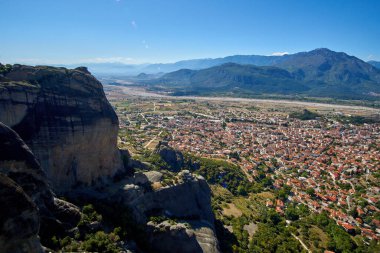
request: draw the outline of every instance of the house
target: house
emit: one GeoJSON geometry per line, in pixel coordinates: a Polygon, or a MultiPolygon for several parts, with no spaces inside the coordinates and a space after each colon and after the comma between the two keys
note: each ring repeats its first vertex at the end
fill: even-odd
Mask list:
{"type": "Polygon", "coordinates": [[[348,223],[342,223],[341,225],[345,230],[347,232],[351,234],[355,234],[355,227],[352,225],[348,223]]]}
{"type": "Polygon", "coordinates": [[[271,200],[267,200],[266,205],[268,207],[273,207],[273,202],[271,200]]]}

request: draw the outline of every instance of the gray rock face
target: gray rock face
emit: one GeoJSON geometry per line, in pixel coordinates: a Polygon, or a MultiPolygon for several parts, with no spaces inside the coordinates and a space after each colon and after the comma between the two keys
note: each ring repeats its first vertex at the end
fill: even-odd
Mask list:
{"type": "Polygon", "coordinates": [[[40,221],[37,207],[29,197],[25,193],[20,186],[19,186],[12,180],[0,172],[0,196],[1,200],[0,211],[0,246],[1,252],[8,253],[14,253],[43,252],[42,247],[39,241],[38,234],[40,221]]]}
{"type": "Polygon", "coordinates": [[[45,173],[41,169],[38,162],[29,148],[17,134],[11,129],[0,122],[0,172],[3,173],[11,178],[20,185],[21,185],[26,193],[39,207],[43,213],[47,212],[48,207],[54,204],[53,194],[47,182],[45,173]]]}
{"type": "Polygon", "coordinates": [[[200,252],[215,253],[219,252],[217,239],[212,227],[209,227],[207,223],[197,222],[192,221],[185,223],[178,222],[174,224],[167,221],[158,224],[151,222],[148,223],[149,242],[155,250],[157,252],[167,252],[190,253],[196,253],[200,252]]]}
{"type": "Polygon", "coordinates": [[[170,168],[169,169],[173,171],[177,172],[182,168],[184,164],[184,160],[183,156],[181,152],[176,150],[169,146],[167,142],[162,142],[161,140],[157,146],[156,145],[155,153],[159,154],[162,159],[168,164],[170,168]]]}
{"type": "MultiPolygon", "coordinates": [[[[125,186],[123,192],[119,192],[115,199],[123,199],[123,203],[130,207],[138,223],[144,224],[148,222],[148,227],[147,231],[149,243],[155,252],[219,252],[217,239],[214,230],[214,216],[211,207],[211,192],[207,183],[203,178],[193,176],[189,171],[183,171],[177,174],[178,183],[176,185],[163,187],[153,191],[144,192],[141,187],[130,184],[125,186]],[[147,221],[152,216],[157,216],[177,219],[182,221],[174,225],[167,221],[157,224],[147,221]],[[190,226],[184,225],[185,221],[190,226]]],[[[138,174],[139,181],[153,183],[157,183],[162,177],[162,173],[152,171],[138,174]]]]}
{"type": "Polygon", "coordinates": [[[220,252],[219,248],[219,244],[215,233],[213,228],[204,223],[195,221],[191,221],[190,224],[192,227],[197,241],[201,248],[202,248],[202,252],[213,253],[215,253],[220,252]]]}
{"type": "Polygon", "coordinates": [[[74,70],[41,66],[34,67],[19,65],[13,65],[12,69],[0,80],[0,120],[15,130],[32,150],[52,183],[54,190],[63,191],[78,183],[90,184],[98,180],[113,176],[118,170],[122,170],[123,166],[117,146],[118,118],[106,98],[101,84],[84,68],[78,68],[74,70]]]}
{"type": "MultiPolygon", "coordinates": [[[[77,224],[80,218],[80,213],[77,207],[65,201],[55,198],[54,194],[49,185],[45,174],[39,165],[33,154],[26,144],[20,138],[17,133],[0,122],[0,173],[5,176],[16,182],[22,191],[35,206],[38,207],[37,213],[39,217],[37,222],[41,221],[40,235],[44,235],[49,236],[53,229],[59,232],[71,228],[77,224]]],[[[0,206],[3,206],[3,201],[7,200],[5,193],[0,193],[0,206]]],[[[4,208],[13,208],[4,204],[4,208]]],[[[14,205],[18,205],[16,198],[14,205]]],[[[38,233],[39,224],[37,230],[38,233]]]]}
{"type": "Polygon", "coordinates": [[[196,252],[203,252],[201,247],[197,242],[194,232],[183,224],[178,223],[173,225],[166,221],[165,221],[157,225],[151,222],[148,223],[149,242],[152,246],[157,252],[189,253],[196,252]]]}
{"type": "Polygon", "coordinates": [[[183,219],[193,219],[204,220],[212,224],[214,223],[214,218],[211,207],[211,194],[210,189],[206,181],[204,180],[194,178],[193,180],[181,183],[177,185],[169,187],[164,187],[155,191],[147,192],[142,196],[130,202],[129,205],[133,208],[139,219],[144,220],[150,215],[158,216],[162,215],[172,217],[183,219]]]}
{"type": "Polygon", "coordinates": [[[144,174],[147,178],[150,183],[154,183],[159,182],[162,180],[163,174],[161,172],[155,171],[147,171],[149,172],[145,172],[144,174]]]}
{"type": "Polygon", "coordinates": [[[134,183],[140,185],[150,184],[158,182],[160,182],[163,176],[164,175],[160,172],[156,171],[150,171],[146,172],[138,172],[134,173],[134,183]]]}
{"type": "MultiPolygon", "coordinates": [[[[78,184],[88,185],[115,175],[125,168],[140,168],[149,169],[149,165],[134,160],[125,152],[125,161],[121,160],[117,144],[118,118],[106,99],[100,83],[84,67],[73,70],[40,66],[34,67],[13,65],[12,69],[0,76],[0,120],[11,126],[13,130],[0,123],[0,173],[4,173],[7,179],[15,181],[16,187],[2,187],[2,181],[0,176],[0,203],[12,203],[18,211],[12,215],[0,205],[2,224],[18,224],[18,216],[27,221],[19,224],[26,224],[17,234],[18,225],[4,226],[0,238],[0,249],[11,249],[7,252],[39,252],[41,247],[38,238],[38,233],[42,240],[54,234],[67,231],[79,222],[80,214],[76,206],[55,197],[52,189],[65,193],[78,184]]],[[[194,176],[188,171],[181,172],[177,177],[175,185],[162,187],[161,181],[165,173],[151,171],[142,173],[136,173],[135,177],[123,178],[120,185],[103,185],[106,190],[101,192],[93,188],[78,187],[75,194],[112,204],[120,204],[130,207],[138,223],[145,225],[151,216],[164,216],[181,220],[180,224],[174,225],[164,223],[157,228],[152,224],[148,240],[156,246],[156,252],[218,252],[218,245],[214,230],[214,218],[211,208],[210,188],[204,179],[194,176]],[[93,195],[80,194],[89,190],[93,195]],[[191,227],[184,226],[183,222],[189,223],[191,227]]],[[[162,143],[157,149],[158,154],[169,164],[171,171],[179,171],[183,164],[183,155],[162,143]]],[[[9,184],[3,180],[4,185],[9,184]]]]}

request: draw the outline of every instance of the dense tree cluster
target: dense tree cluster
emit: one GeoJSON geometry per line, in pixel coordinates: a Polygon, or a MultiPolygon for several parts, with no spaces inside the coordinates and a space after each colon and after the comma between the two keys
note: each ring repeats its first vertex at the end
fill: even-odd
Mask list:
{"type": "Polygon", "coordinates": [[[337,225],[335,221],[328,217],[327,213],[322,213],[320,214],[312,214],[292,223],[292,227],[296,228],[298,233],[312,246],[316,248],[325,249],[333,251],[338,253],[355,252],[359,253],[366,252],[380,252],[380,245],[377,241],[373,240],[368,244],[370,245],[365,245],[361,237],[353,237],[348,233],[341,227],[337,225]],[[324,232],[327,236],[324,241],[314,233],[313,233],[316,227],[317,228],[324,232]]]}
{"type": "Polygon", "coordinates": [[[213,184],[217,184],[227,189],[232,193],[238,195],[245,195],[252,190],[252,185],[242,171],[237,165],[222,160],[206,158],[202,158],[189,155],[186,155],[186,159],[188,160],[187,164],[189,164],[189,169],[198,174],[202,175],[206,179],[208,183],[213,184]],[[194,163],[200,165],[195,169],[190,165],[194,163]]]}
{"type": "Polygon", "coordinates": [[[314,120],[319,117],[321,117],[322,116],[317,113],[309,110],[305,109],[301,112],[294,112],[288,115],[290,116],[288,117],[295,118],[302,120],[314,120]]]}
{"type": "Polygon", "coordinates": [[[5,74],[11,71],[12,67],[12,66],[13,65],[9,64],[4,65],[0,64],[0,74],[5,74]]]}
{"type": "Polygon", "coordinates": [[[96,211],[93,205],[89,204],[82,207],[82,216],[80,221],[78,224],[78,228],[73,235],[61,236],[57,235],[53,235],[47,246],[55,250],[61,250],[71,252],[87,251],[92,252],[97,252],[114,253],[122,251],[120,244],[121,237],[125,235],[120,227],[116,227],[112,232],[107,233],[102,230],[101,223],[103,219],[101,214],[96,211]]]}

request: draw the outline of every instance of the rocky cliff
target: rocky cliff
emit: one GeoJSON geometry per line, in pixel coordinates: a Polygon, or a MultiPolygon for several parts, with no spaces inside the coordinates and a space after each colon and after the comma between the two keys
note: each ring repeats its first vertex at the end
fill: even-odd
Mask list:
{"type": "Polygon", "coordinates": [[[219,252],[218,241],[215,234],[214,221],[214,216],[211,207],[211,191],[205,179],[200,176],[196,176],[185,170],[183,170],[176,175],[173,179],[174,184],[169,186],[158,186],[162,184],[162,174],[159,172],[151,171],[143,173],[135,173],[134,181],[127,183],[112,199],[121,201],[121,204],[125,204],[130,207],[138,223],[147,224],[147,239],[150,245],[150,249],[155,252],[206,252],[210,253],[219,252]],[[156,190],[143,190],[147,184],[156,186],[156,190]],[[165,220],[158,223],[149,221],[153,217],[165,220]]]}
{"type": "Polygon", "coordinates": [[[130,200],[129,204],[135,211],[136,214],[142,214],[144,219],[147,216],[161,216],[174,217],[178,219],[202,220],[211,224],[214,224],[214,218],[211,207],[211,191],[206,181],[202,177],[193,175],[186,171],[182,171],[177,176],[177,184],[160,188],[156,190],[147,192],[137,198],[130,200]]]}
{"type": "Polygon", "coordinates": [[[32,150],[50,180],[55,190],[63,191],[77,184],[91,184],[99,180],[112,176],[123,167],[117,147],[118,118],[106,98],[101,85],[85,68],[79,68],[72,70],[42,66],[35,67],[19,65],[13,65],[10,69],[0,74],[0,120],[15,130],[32,150]]]}
{"type": "Polygon", "coordinates": [[[53,204],[53,194],[47,182],[45,174],[41,169],[38,162],[32,152],[15,131],[14,131],[0,122],[0,172],[10,177],[20,185],[22,185],[24,190],[32,200],[38,204],[43,212],[46,210],[46,206],[49,206],[53,204]]]}
{"type": "Polygon", "coordinates": [[[31,199],[26,195],[22,188],[8,177],[0,173],[0,194],[1,198],[0,213],[0,246],[1,252],[8,253],[12,253],[43,252],[43,250],[38,237],[39,225],[40,219],[39,221],[38,209],[31,199]]]}
{"type": "Polygon", "coordinates": [[[57,191],[81,204],[100,203],[112,210],[122,207],[128,207],[137,224],[145,228],[147,249],[153,252],[219,252],[214,226],[214,218],[211,208],[211,195],[209,186],[202,177],[193,175],[188,171],[181,171],[183,164],[183,155],[162,142],[156,152],[169,166],[168,170],[152,171],[151,164],[133,160],[126,152],[123,165],[117,145],[118,118],[105,97],[101,84],[84,68],[70,69],[40,66],[34,67],[18,65],[13,65],[0,73],[0,120],[11,126],[12,130],[0,122],[0,174],[0,201],[6,205],[0,206],[1,218],[4,224],[0,236],[0,249],[6,248],[8,252],[41,252],[40,236],[43,245],[54,236],[61,238],[72,235],[81,216],[77,207],[56,197],[53,191],[57,191]],[[126,167],[140,169],[134,175],[114,177],[115,182],[108,181],[98,187],[86,187],[98,181],[112,177],[126,167]],[[157,223],[148,222],[154,217],[160,217],[165,219],[157,223]],[[8,205],[15,209],[16,213],[9,213],[8,205]]]}
{"type": "Polygon", "coordinates": [[[218,243],[213,228],[202,222],[196,221],[180,221],[176,222],[170,221],[165,221],[158,224],[151,222],[148,223],[149,241],[151,247],[155,249],[155,252],[188,253],[195,253],[199,252],[210,253],[215,253],[219,252],[218,247],[218,243]]]}
{"type": "Polygon", "coordinates": [[[168,145],[168,142],[162,141],[160,141],[156,147],[154,152],[160,156],[168,165],[170,170],[178,172],[183,166],[184,165],[184,161],[183,154],[179,151],[174,149],[168,145]]]}
{"type": "Polygon", "coordinates": [[[56,198],[50,187],[45,174],[30,149],[17,134],[17,133],[0,122],[0,216],[3,226],[0,232],[0,248],[6,252],[40,252],[41,250],[38,234],[43,235],[46,239],[52,233],[62,234],[67,230],[73,228],[78,222],[80,218],[80,213],[77,207],[65,201],[56,198]]]}

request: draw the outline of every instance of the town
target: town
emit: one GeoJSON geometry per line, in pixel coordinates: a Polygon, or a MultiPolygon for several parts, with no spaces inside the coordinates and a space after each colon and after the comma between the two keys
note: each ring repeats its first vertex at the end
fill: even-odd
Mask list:
{"type": "Polygon", "coordinates": [[[160,140],[168,141],[169,145],[183,152],[198,156],[224,160],[239,166],[252,182],[263,172],[271,179],[271,187],[276,190],[286,186],[291,190],[285,200],[267,201],[267,205],[283,216],[288,203],[303,203],[316,213],[324,211],[349,233],[359,233],[364,237],[378,240],[380,235],[380,170],[380,123],[364,123],[356,124],[349,119],[357,119],[358,115],[379,115],[377,110],[364,111],[356,108],[336,108],[312,106],[311,111],[316,112],[314,119],[303,120],[298,117],[296,112],[309,111],[300,105],[269,105],[265,103],[234,102],[179,99],[130,97],[124,100],[118,93],[108,92],[109,98],[119,116],[121,132],[120,143],[128,146],[132,153],[140,153],[147,149],[153,149],[160,140]]]}

